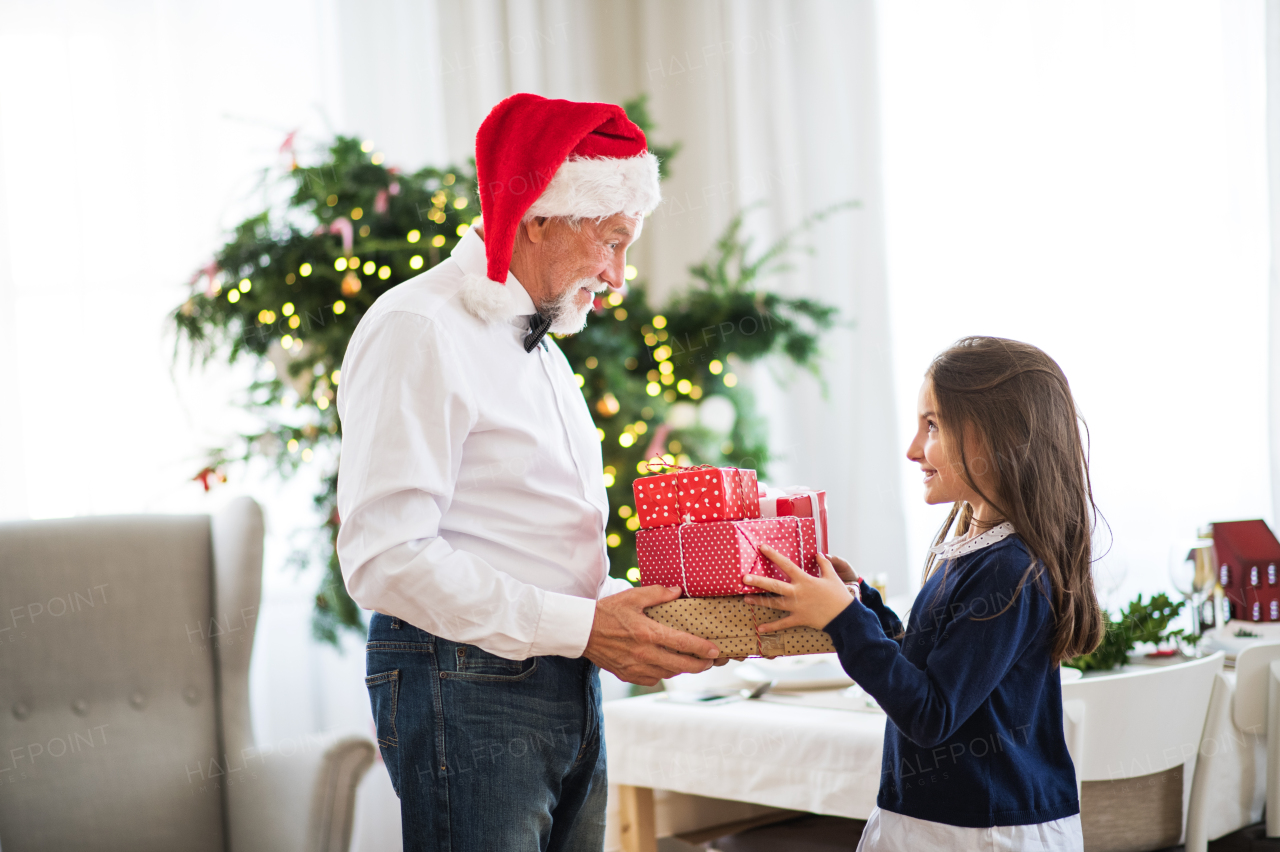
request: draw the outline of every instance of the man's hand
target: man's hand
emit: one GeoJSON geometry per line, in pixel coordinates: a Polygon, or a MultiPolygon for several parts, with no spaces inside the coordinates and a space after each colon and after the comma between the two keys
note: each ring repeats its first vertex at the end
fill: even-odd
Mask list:
{"type": "Polygon", "coordinates": [[[837,556],[828,556],[836,573],[845,584],[855,600],[860,600],[860,585],[861,579],[847,561],[837,556]]]}
{"type": "Polygon", "coordinates": [[[711,667],[713,660],[719,662],[719,649],[709,641],[662,625],[644,615],[643,609],[676,599],[680,594],[680,587],[646,586],[610,595],[597,601],[594,622],[583,656],[626,682],[649,686],[680,673],[701,672],[711,667]]]}
{"type": "Polygon", "coordinates": [[[861,579],[847,561],[837,556],[827,556],[837,574],[846,585],[859,583],[861,579]]]}

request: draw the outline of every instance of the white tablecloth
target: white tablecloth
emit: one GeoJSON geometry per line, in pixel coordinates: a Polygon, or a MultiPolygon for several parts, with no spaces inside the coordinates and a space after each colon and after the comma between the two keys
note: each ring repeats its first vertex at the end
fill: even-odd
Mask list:
{"type": "Polygon", "coordinates": [[[1262,820],[1266,789],[1266,731],[1242,731],[1234,724],[1232,710],[1236,681],[1235,672],[1227,671],[1219,674],[1200,746],[1196,780],[1207,789],[1206,822],[1206,836],[1210,841],[1262,820]]]}
{"type": "Polygon", "coordinates": [[[665,693],[605,703],[604,711],[610,782],[743,801],[808,812],[864,819],[870,815],[880,786],[881,757],[886,717],[880,712],[859,712],[783,703],[783,696],[775,701],[741,701],[720,705],[695,705],[672,702],[665,693]]]}
{"type": "MultiPolygon", "coordinates": [[[[1197,776],[1208,792],[1206,812],[1207,837],[1212,840],[1262,819],[1266,793],[1266,730],[1242,731],[1234,725],[1233,714],[1236,674],[1229,668],[1218,676],[1201,743],[1197,776]]],[[[1231,621],[1219,629],[1207,631],[1202,647],[1206,654],[1221,650],[1228,654],[1228,666],[1234,666],[1235,654],[1257,641],[1280,642],[1280,624],[1231,621]],[[1253,633],[1257,638],[1236,637],[1241,630],[1253,633]]]]}

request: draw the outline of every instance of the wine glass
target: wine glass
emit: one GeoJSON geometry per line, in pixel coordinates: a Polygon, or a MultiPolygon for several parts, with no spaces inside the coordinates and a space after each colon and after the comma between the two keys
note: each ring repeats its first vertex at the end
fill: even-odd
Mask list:
{"type": "MultiPolygon", "coordinates": [[[[1202,637],[1203,606],[1214,588],[1215,580],[1213,567],[1215,563],[1212,539],[1183,539],[1170,546],[1168,563],[1170,578],[1174,587],[1190,605],[1192,620],[1192,636],[1202,637]]],[[[1198,646],[1193,646],[1191,656],[1199,656],[1198,646]]]]}
{"type": "Polygon", "coordinates": [[[1095,587],[1100,596],[1103,608],[1109,612],[1114,611],[1115,607],[1114,595],[1121,587],[1126,580],[1129,566],[1127,558],[1109,553],[1094,564],[1094,577],[1095,587]]]}

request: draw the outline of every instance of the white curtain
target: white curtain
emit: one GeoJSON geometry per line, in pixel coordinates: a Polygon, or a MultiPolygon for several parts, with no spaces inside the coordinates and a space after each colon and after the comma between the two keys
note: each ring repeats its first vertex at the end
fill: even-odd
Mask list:
{"type": "MultiPolygon", "coordinates": [[[[1122,607],[1138,593],[1172,592],[1168,563],[1171,546],[1211,521],[1264,517],[1273,522],[1267,423],[1267,348],[1278,327],[1267,323],[1267,224],[1263,10],[1262,0],[1144,0],[1020,3],[997,0],[921,0],[881,4],[887,241],[895,372],[900,417],[910,416],[923,370],[936,353],[964,334],[995,334],[1036,343],[1061,363],[1091,430],[1094,495],[1114,534],[1098,537],[1107,554],[1098,573],[1106,603],[1122,607]]],[[[911,564],[919,566],[942,509],[919,503],[916,470],[904,465],[911,564]]]]}
{"type": "MultiPolygon", "coordinates": [[[[19,398],[19,384],[14,369],[0,370],[0,400],[8,401],[0,405],[0,518],[26,517],[25,473],[18,450],[23,448],[21,407],[11,402],[19,398]]],[[[7,198],[3,147],[0,145],[0,364],[17,365],[15,294],[11,271],[7,214],[7,198]]],[[[0,109],[0,140],[5,137],[4,112],[0,109]]]]}
{"type": "Polygon", "coordinates": [[[244,380],[221,368],[189,378],[181,365],[171,377],[172,338],[166,334],[166,315],[184,296],[184,284],[224,238],[225,229],[262,203],[254,187],[264,166],[276,162],[283,134],[300,125],[318,136],[327,62],[316,46],[317,10],[310,0],[262,4],[235,1],[216,4],[121,2],[0,3],[0,159],[4,200],[0,234],[0,353],[4,358],[5,393],[0,400],[0,513],[44,517],[127,511],[205,510],[209,503],[190,479],[202,466],[206,447],[223,445],[240,420],[229,404],[244,380]]]}
{"type": "Polygon", "coordinates": [[[1268,163],[1270,262],[1268,288],[1268,391],[1270,483],[1273,519],[1280,520],[1280,0],[1266,0],[1265,20],[1266,92],[1266,132],[1268,163]]]}

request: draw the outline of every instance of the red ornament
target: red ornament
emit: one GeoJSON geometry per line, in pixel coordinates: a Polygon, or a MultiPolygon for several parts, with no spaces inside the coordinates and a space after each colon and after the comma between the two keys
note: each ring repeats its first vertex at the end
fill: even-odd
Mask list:
{"type": "Polygon", "coordinates": [[[346,217],[338,217],[329,225],[328,232],[331,234],[335,233],[340,234],[342,238],[344,254],[349,257],[352,253],[354,238],[354,227],[351,221],[346,217]]]}
{"type": "Polygon", "coordinates": [[[287,153],[290,158],[290,169],[295,171],[298,167],[294,145],[295,143],[295,137],[298,131],[295,129],[286,136],[279,149],[279,153],[283,154],[287,153]]]}
{"type": "Polygon", "coordinates": [[[209,492],[211,488],[210,481],[212,479],[224,484],[227,480],[226,475],[211,467],[205,467],[191,479],[201,483],[205,492],[209,492]]]}
{"type": "Polygon", "coordinates": [[[206,266],[193,275],[189,283],[192,287],[203,276],[206,280],[206,286],[205,293],[208,298],[214,298],[217,286],[216,277],[220,269],[216,260],[210,260],[206,266]]]}

